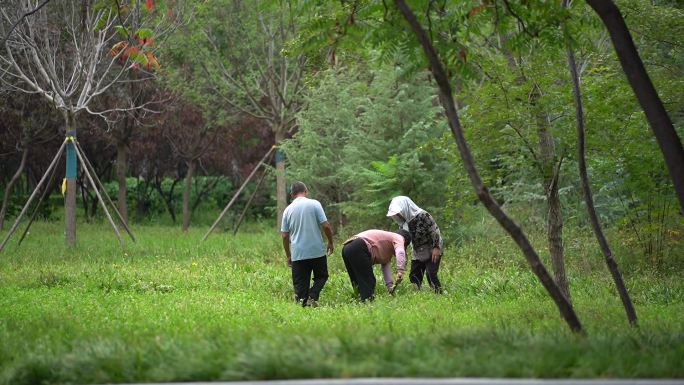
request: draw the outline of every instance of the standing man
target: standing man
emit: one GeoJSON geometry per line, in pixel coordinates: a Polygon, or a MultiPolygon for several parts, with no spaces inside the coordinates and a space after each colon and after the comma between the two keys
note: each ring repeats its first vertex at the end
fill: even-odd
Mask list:
{"type": "Polygon", "coordinates": [[[296,300],[304,306],[317,306],[320,293],[328,277],[327,264],[327,255],[332,254],[334,248],[332,230],[321,205],[317,200],[308,198],[308,189],[304,183],[297,181],[292,184],[291,193],[293,200],[289,206],[284,210],[281,228],[281,232],[285,253],[288,259],[288,264],[291,268],[296,300]],[[328,241],[326,253],[321,234],[321,227],[325,233],[328,241]],[[313,271],[313,285],[309,286],[313,271]]]}

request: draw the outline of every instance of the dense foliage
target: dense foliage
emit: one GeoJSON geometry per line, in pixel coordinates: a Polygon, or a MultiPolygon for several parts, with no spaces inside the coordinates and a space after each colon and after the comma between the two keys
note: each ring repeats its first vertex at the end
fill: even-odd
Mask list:
{"type": "Polygon", "coordinates": [[[291,178],[310,182],[311,189],[319,200],[328,206],[337,223],[359,230],[367,226],[387,227],[385,215],[389,198],[402,194],[421,198],[421,204],[427,209],[437,208],[447,193],[446,178],[450,171],[444,152],[435,151],[434,146],[444,130],[444,122],[439,116],[439,108],[434,102],[432,88],[421,79],[426,74],[404,74],[400,66],[384,66],[376,70],[334,69],[319,73],[315,85],[308,95],[307,108],[298,115],[299,131],[282,146],[288,158],[291,178]]]}

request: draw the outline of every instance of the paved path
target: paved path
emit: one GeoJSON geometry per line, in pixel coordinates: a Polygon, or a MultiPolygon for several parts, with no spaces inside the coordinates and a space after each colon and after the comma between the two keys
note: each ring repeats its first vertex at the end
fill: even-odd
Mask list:
{"type": "Polygon", "coordinates": [[[347,385],[467,385],[592,385],[684,385],[684,379],[567,379],[509,379],[487,378],[445,378],[441,379],[429,378],[359,378],[355,379],[322,379],[298,380],[252,381],[222,382],[197,382],[146,384],[127,384],[131,385],[347,385]]]}

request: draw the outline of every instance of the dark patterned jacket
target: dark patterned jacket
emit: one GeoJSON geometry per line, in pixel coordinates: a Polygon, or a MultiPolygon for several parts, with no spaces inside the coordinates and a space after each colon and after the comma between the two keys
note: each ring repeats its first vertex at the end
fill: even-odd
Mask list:
{"type": "Polygon", "coordinates": [[[443,244],[440,231],[438,226],[432,217],[428,212],[422,212],[408,222],[408,230],[411,236],[411,240],[414,252],[414,259],[422,260],[431,256],[432,249],[436,247],[443,249],[443,244]]]}

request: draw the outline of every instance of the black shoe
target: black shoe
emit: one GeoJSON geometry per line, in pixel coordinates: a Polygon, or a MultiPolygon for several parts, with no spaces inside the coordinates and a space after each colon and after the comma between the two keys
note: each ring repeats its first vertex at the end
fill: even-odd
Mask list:
{"type": "Polygon", "coordinates": [[[318,307],[318,301],[310,297],[305,301],[304,300],[302,306],[305,307],[318,307]]]}

